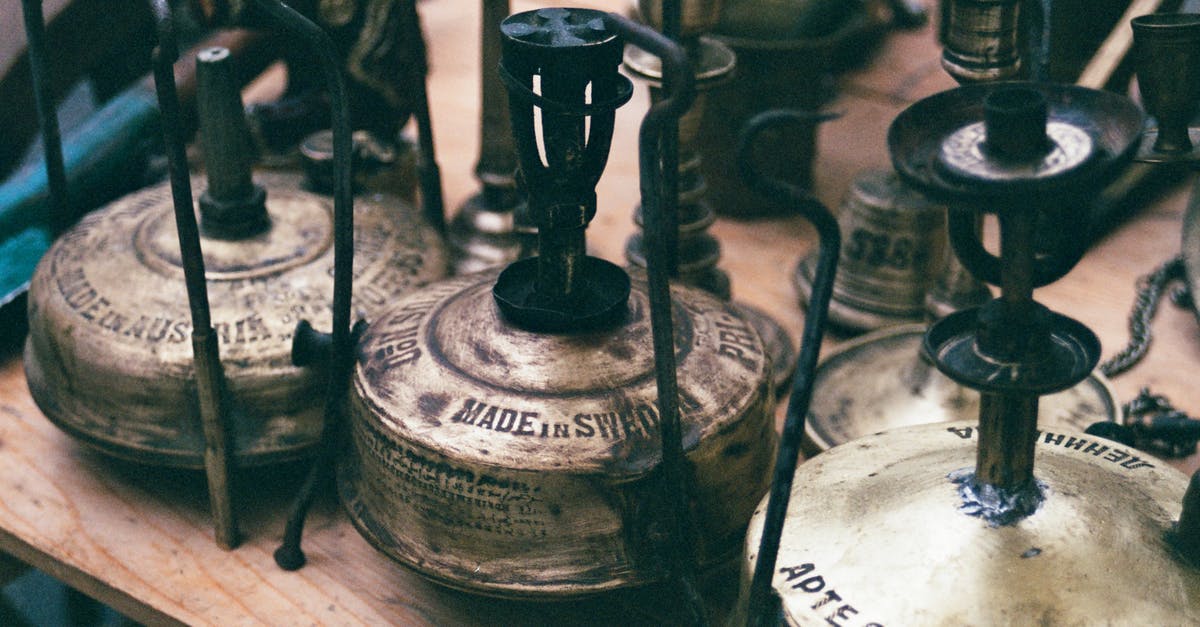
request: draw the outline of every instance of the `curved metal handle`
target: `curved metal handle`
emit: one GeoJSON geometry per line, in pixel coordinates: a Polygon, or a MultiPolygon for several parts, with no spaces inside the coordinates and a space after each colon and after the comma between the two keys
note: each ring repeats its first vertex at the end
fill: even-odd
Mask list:
{"type": "MultiPolygon", "coordinates": [[[[993,285],[1001,285],[1001,259],[987,251],[981,241],[975,227],[975,214],[971,212],[951,209],[948,213],[948,234],[951,245],[961,264],[976,278],[993,285]]],[[[1075,266],[1086,252],[1089,240],[1084,219],[1090,212],[1080,211],[1063,215],[1076,215],[1076,219],[1062,225],[1077,236],[1053,240],[1062,243],[1052,250],[1039,252],[1034,261],[1032,276],[1033,288],[1041,287],[1059,280],[1075,266]]]]}
{"type": "Polygon", "coordinates": [[[762,113],[751,119],[742,130],[736,157],[741,175],[752,190],[782,203],[795,205],[797,212],[816,227],[819,240],[819,253],[793,383],[772,480],[763,529],[750,589],[748,623],[755,625],[775,624],[773,606],[769,604],[771,587],[782,531],[810,403],[816,366],[823,337],[841,243],[840,231],[832,213],[808,191],[787,182],[766,177],[756,170],[749,156],[754,140],[766,129],[787,124],[807,124],[830,117],[803,111],[775,110],[762,113]]]}
{"type": "Polygon", "coordinates": [[[319,60],[331,101],[334,161],[334,286],[332,336],[333,351],[324,413],[325,418],[316,459],[289,516],[283,541],[275,553],[276,563],[285,570],[294,570],[303,566],[306,560],[300,547],[305,517],[320,479],[328,474],[335,455],[341,405],[347,392],[353,361],[353,339],[350,320],[351,315],[353,245],[353,198],[351,170],[352,139],[345,82],[333,42],[320,27],[279,0],[254,0],[253,8],[261,12],[269,21],[314,50],[319,60]]]}

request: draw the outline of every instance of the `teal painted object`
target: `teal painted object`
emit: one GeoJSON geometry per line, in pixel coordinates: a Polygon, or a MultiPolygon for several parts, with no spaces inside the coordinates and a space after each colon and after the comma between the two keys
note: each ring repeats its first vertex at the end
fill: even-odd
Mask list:
{"type": "MultiPolygon", "coordinates": [[[[77,219],[87,212],[142,186],[145,182],[149,156],[154,146],[162,141],[159,126],[160,118],[155,95],[151,88],[139,83],[112,99],[74,130],[64,136],[63,146],[69,201],[77,219]]],[[[0,186],[0,307],[7,306],[24,293],[37,262],[49,247],[51,238],[44,226],[48,201],[47,177],[44,163],[40,161],[20,170],[0,186]]]]}

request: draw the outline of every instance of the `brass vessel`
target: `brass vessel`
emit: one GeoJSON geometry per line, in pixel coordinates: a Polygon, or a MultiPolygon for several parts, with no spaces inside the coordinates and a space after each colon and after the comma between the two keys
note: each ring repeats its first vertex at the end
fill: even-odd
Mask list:
{"type": "MultiPolygon", "coordinates": [[[[1176,560],[1165,538],[1179,516],[1188,478],[1160,461],[1102,438],[1047,429],[1038,434],[1036,452],[1037,478],[1047,486],[1047,500],[1036,513],[1014,525],[996,527],[961,512],[962,500],[951,478],[974,463],[979,431],[971,421],[944,425],[925,425],[869,436],[831,450],[803,464],[795,479],[773,586],[782,599],[782,622],[791,625],[827,625],[827,619],[839,624],[990,625],[1043,623],[1061,625],[1176,625],[1200,623],[1200,570],[1176,560]]],[[[752,569],[762,527],[761,509],[750,525],[744,569],[752,569]]]]}
{"type": "MultiPolygon", "coordinates": [[[[173,219],[170,187],[162,184],[128,196],[90,215],[54,243],[39,265],[31,282],[25,368],[32,396],[49,419],[71,435],[111,455],[149,464],[203,468],[205,443],[196,398],[190,316],[179,243],[173,219]]],[[[323,421],[321,410],[324,369],[293,366],[291,352],[297,324],[303,317],[327,328],[330,319],[334,237],[331,198],[301,190],[299,175],[268,174],[251,183],[244,122],[235,88],[231,100],[215,87],[211,96],[201,95],[202,133],[210,171],[207,190],[195,178],[209,301],[232,404],[232,456],[238,465],[262,464],[304,455],[317,441],[323,421]]],[[[385,195],[362,193],[356,203],[356,314],[369,318],[413,287],[445,275],[445,257],[437,236],[404,201],[385,195]]]]}
{"type": "MultiPolygon", "coordinates": [[[[846,329],[861,331],[871,330],[902,322],[915,322],[924,319],[926,293],[933,284],[945,254],[945,208],[903,184],[892,171],[868,170],[858,175],[847,192],[838,217],[844,241],[829,314],[831,322],[846,329]]],[[[816,255],[811,255],[799,262],[794,275],[795,283],[803,301],[807,302],[812,289],[816,255]]]]}
{"type": "MultiPolygon", "coordinates": [[[[670,287],[658,262],[650,264],[650,286],[611,263],[585,255],[584,229],[596,210],[595,186],[605,165],[615,109],[631,95],[631,84],[618,73],[627,20],[587,9],[546,9],[512,15],[502,23],[506,80],[518,153],[534,219],[539,223],[538,257],[515,262],[499,273],[490,271],[436,283],[399,300],[369,326],[359,344],[348,412],[350,450],[338,465],[338,490],[351,519],[367,540],[390,557],[443,585],[499,596],[565,598],[675,578],[675,552],[682,547],[704,567],[736,556],[750,512],[767,486],[766,472],[775,442],[772,389],[761,339],[733,307],[692,287],[670,287]],[[695,520],[695,542],[679,543],[671,521],[680,521],[671,496],[680,498],[695,520]],[[682,438],[682,448],[667,456],[669,433],[682,438]],[[672,467],[683,470],[686,491],[676,490],[672,467]],[[664,397],[662,379],[673,376],[677,392],[664,397]],[[540,130],[533,125],[535,107],[543,107],[540,130]],[[584,105],[583,89],[591,89],[592,104],[584,105]],[[664,316],[675,333],[663,337],[664,316]],[[665,354],[679,366],[660,367],[665,354]]],[[[643,193],[653,172],[643,138],[643,193]]],[[[659,216],[658,204],[643,197],[649,215],[659,216]]]]}
{"type": "MultiPolygon", "coordinates": [[[[342,499],[357,527],[377,548],[426,575],[453,587],[502,595],[570,596],[661,580],[667,573],[655,536],[663,531],[655,521],[666,512],[656,489],[660,454],[648,307],[643,285],[635,283],[623,322],[613,329],[585,333],[543,334],[522,330],[505,321],[490,297],[495,271],[434,284],[405,298],[372,325],[360,344],[349,413],[353,453],[344,457],[338,478],[342,499]]],[[[684,443],[697,492],[691,496],[700,530],[702,564],[710,565],[736,554],[747,517],[765,490],[774,441],[773,402],[761,341],[730,306],[694,288],[673,287],[684,443]]]]}

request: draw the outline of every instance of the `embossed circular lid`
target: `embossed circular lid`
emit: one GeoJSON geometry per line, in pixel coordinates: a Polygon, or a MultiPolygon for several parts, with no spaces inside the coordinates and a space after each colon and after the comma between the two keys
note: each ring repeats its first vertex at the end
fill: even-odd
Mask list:
{"type": "MultiPolygon", "coordinates": [[[[55,243],[38,266],[30,287],[30,333],[26,349],[26,370],[32,395],[46,415],[62,429],[110,454],[140,462],[185,467],[203,467],[203,440],[195,398],[189,309],[168,186],[162,185],[129,196],[91,215],[55,243]]],[[[212,315],[236,416],[232,429],[236,459],[243,465],[298,456],[315,443],[321,429],[321,371],[291,365],[292,332],[301,318],[328,330],[332,289],[332,201],[300,190],[300,177],[272,173],[259,179],[266,187],[270,229],[253,237],[235,240],[202,238],[212,315]]],[[[355,314],[370,318],[398,296],[445,273],[444,254],[435,232],[420,223],[417,212],[395,198],[361,195],[356,202],[355,314]]]]}
{"type": "MultiPolygon", "coordinates": [[[[666,500],[656,470],[662,458],[648,304],[643,281],[635,279],[624,320],[609,329],[566,333],[533,333],[505,322],[489,293],[495,271],[435,283],[402,299],[372,324],[360,342],[349,411],[352,450],[340,458],[339,493],[353,522],[371,543],[394,559],[452,587],[505,596],[567,597],[662,580],[667,574],[663,543],[666,500]]],[[[674,317],[683,441],[694,488],[691,501],[698,524],[698,554],[703,565],[735,557],[748,516],[767,487],[775,439],[772,389],[760,338],[732,307],[696,289],[673,287],[674,317]]]]}
{"type": "MultiPolygon", "coordinates": [[[[643,288],[632,291],[624,323],[607,330],[570,333],[540,333],[523,330],[505,321],[489,297],[494,271],[430,285],[398,302],[373,323],[360,342],[354,389],[388,437],[437,449],[453,443],[455,454],[485,465],[526,469],[553,467],[566,471],[644,472],[658,463],[656,391],[648,302],[643,288]]],[[[685,446],[691,446],[740,418],[765,383],[766,362],[758,336],[731,307],[697,290],[674,288],[674,316],[685,446]]]]}
{"type": "MultiPolygon", "coordinates": [[[[794,625],[867,624],[965,625],[1046,624],[1178,625],[1200,623],[1200,570],[1176,559],[1165,538],[1179,516],[1188,478],[1158,460],[1099,437],[1046,429],[1038,436],[1036,476],[1047,498],[1037,511],[1012,525],[993,526],[965,510],[954,479],[964,469],[974,469],[977,431],[970,422],[904,428],[862,438],[817,456],[797,469],[773,583],[787,622],[794,625]]],[[[752,569],[761,533],[764,504],[751,521],[743,570],[752,569]]]]}

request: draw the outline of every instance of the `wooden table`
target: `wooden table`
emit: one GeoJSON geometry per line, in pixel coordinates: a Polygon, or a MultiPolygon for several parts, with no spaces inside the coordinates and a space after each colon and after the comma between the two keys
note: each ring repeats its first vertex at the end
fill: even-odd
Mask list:
{"type": "MultiPolygon", "coordinates": [[[[270,556],[281,536],[285,507],[303,467],[295,465],[240,475],[238,496],[247,542],[234,552],[222,552],[212,541],[203,478],[200,474],[138,468],[103,458],[67,438],[41,415],[27,392],[19,356],[12,355],[0,365],[0,548],[142,622],[204,624],[545,624],[653,622],[641,608],[654,604],[654,591],[616,595],[577,603],[543,604],[485,599],[437,587],[381,556],[360,537],[328,493],[315,506],[305,543],[310,565],[294,574],[278,570],[270,556]]],[[[844,77],[842,96],[829,108],[846,114],[821,128],[815,188],[828,205],[836,206],[853,175],[863,167],[885,167],[884,138],[889,120],[908,102],[952,85],[939,68],[930,29],[893,36],[870,68],[844,77]]],[[[1185,189],[1170,192],[1098,244],[1067,278],[1038,292],[1039,300],[1090,325],[1106,344],[1106,356],[1126,342],[1126,317],[1134,295],[1134,280],[1177,252],[1185,189]]],[[[478,2],[443,1],[421,3],[432,54],[435,128],[448,205],[453,208],[478,188],[472,174],[477,149],[478,97],[478,2]]],[[[770,312],[797,337],[803,320],[790,277],[795,262],[814,244],[810,228],[798,219],[781,218],[741,222],[722,220],[713,229],[724,245],[723,267],[733,276],[735,296],[770,312]]],[[[1200,336],[1192,313],[1165,305],[1155,326],[1156,344],[1145,362],[1114,382],[1121,399],[1129,399],[1145,384],[1169,396],[1184,410],[1200,414],[1200,389],[1194,384],[1200,364],[1200,336]]],[[[636,199],[636,128],[648,97],[641,86],[630,104],[620,111],[610,166],[599,188],[600,208],[590,239],[597,254],[620,261],[636,199]]],[[[735,594],[735,581],[725,576],[708,585],[716,605],[726,607],[735,594]]],[[[1174,464],[1190,472],[1200,466],[1200,455],[1174,464]]],[[[604,8],[614,3],[594,0],[581,4],[604,8]]],[[[535,3],[521,1],[514,8],[527,9],[535,3]]]]}

